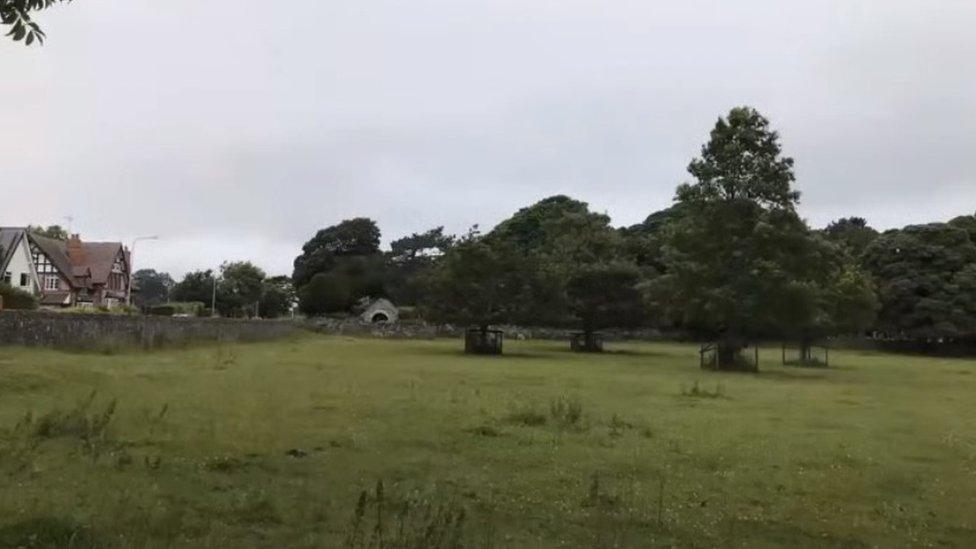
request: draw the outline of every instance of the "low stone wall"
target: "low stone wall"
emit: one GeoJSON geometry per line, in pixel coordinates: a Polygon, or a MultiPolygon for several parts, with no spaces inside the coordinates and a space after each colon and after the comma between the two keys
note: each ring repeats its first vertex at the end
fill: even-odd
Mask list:
{"type": "MultiPolygon", "coordinates": [[[[403,321],[396,323],[365,323],[357,319],[343,319],[321,318],[308,320],[310,328],[316,331],[330,334],[387,338],[414,339],[431,339],[441,337],[462,338],[466,328],[447,324],[430,324],[420,321],[403,321]]],[[[572,329],[507,326],[492,326],[503,331],[507,339],[569,340],[572,329]]],[[[651,328],[629,330],[611,329],[601,331],[606,341],[635,340],[643,340],[647,341],[660,340],[664,338],[660,331],[651,328]]]]}
{"type": "Polygon", "coordinates": [[[0,345],[16,345],[86,350],[104,350],[129,347],[154,348],[170,345],[181,345],[195,342],[218,341],[255,341],[273,339],[297,333],[301,328],[296,324],[286,321],[158,317],[153,316],[61,313],[34,311],[1,311],[0,316],[0,345]]]}

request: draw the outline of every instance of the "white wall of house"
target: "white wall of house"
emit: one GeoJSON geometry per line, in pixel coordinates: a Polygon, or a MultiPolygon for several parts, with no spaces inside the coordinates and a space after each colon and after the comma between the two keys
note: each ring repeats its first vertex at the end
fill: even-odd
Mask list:
{"type": "Polygon", "coordinates": [[[37,280],[26,239],[21,239],[12,257],[3,274],[3,279],[7,281],[8,277],[10,285],[35,295],[39,293],[37,280]]]}

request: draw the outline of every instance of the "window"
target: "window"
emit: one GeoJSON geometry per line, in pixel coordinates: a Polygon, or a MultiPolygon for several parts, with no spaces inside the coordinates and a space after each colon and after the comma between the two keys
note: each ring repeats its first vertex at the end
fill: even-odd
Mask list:
{"type": "Polygon", "coordinates": [[[29,283],[28,274],[24,273],[20,273],[20,285],[21,287],[25,287],[29,285],[29,283]]]}
{"type": "Polygon", "coordinates": [[[11,283],[12,273],[8,271],[3,274],[2,281],[3,284],[10,285],[11,283]]]}
{"type": "Polygon", "coordinates": [[[58,290],[59,286],[58,277],[54,276],[49,276],[45,278],[45,290],[58,290]]]}

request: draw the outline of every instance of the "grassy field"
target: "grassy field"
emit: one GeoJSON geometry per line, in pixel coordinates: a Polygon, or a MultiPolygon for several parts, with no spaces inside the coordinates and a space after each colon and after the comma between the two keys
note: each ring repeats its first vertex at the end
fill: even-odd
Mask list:
{"type": "Polygon", "coordinates": [[[203,547],[449,547],[715,547],[817,546],[821,547],[976,546],[976,362],[852,352],[833,352],[830,370],[783,368],[770,348],[758,375],[709,373],[698,370],[696,347],[674,344],[620,344],[600,356],[571,354],[558,342],[510,342],[503,358],[474,358],[459,354],[460,342],[368,340],[307,335],[290,341],[105,356],[3,348],[0,364],[0,546],[203,547]]]}

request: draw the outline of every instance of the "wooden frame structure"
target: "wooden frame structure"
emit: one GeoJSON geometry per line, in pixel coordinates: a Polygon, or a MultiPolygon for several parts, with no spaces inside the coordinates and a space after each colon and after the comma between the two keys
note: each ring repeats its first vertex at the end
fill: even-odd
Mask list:
{"type": "Polygon", "coordinates": [[[490,329],[484,330],[477,327],[466,329],[465,336],[465,354],[492,355],[501,355],[503,348],[504,332],[496,329],[490,329]]]}

